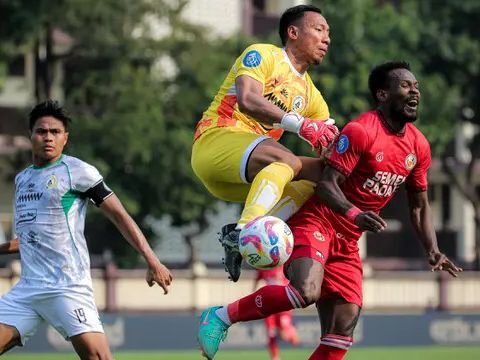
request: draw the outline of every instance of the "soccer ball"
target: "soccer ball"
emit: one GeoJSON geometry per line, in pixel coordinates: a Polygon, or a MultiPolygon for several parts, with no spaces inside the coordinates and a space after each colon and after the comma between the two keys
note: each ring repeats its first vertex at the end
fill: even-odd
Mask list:
{"type": "Polygon", "coordinates": [[[288,259],[292,252],[294,243],[292,232],[286,223],[279,218],[272,216],[262,216],[256,218],[250,222],[240,231],[239,238],[239,250],[242,256],[249,265],[257,269],[271,269],[284,264],[288,259]]]}

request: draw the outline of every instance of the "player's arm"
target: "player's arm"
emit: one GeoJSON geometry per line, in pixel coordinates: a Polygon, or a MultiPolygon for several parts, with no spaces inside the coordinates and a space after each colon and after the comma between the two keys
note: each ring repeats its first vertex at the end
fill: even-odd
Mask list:
{"type": "Polygon", "coordinates": [[[0,245],[0,254],[8,254],[19,253],[19,243],[18,239],[14,239],[6,243],[0,245]]]}
{"type": "Polygon", "coordinates": [[[148,267],[146,278],[147,283],[152,286],[156,283],[163,288],[165,294],[168,294],[168,287],[172,280],[172,276],[170,272],[159,260],[151,248],[142,232],[136,223],[125,209],[116,195],[105,184],[102,180],[97,183],[86,191],[84,194],[94,202],[116,227],[126,240],[143,256],[147,263],[148,267]]]}
{"type": "Polygon", "coordinates": [[[169,270],[162,264],[153,251],[142,232],[136,223],[127,212],[116,195],[113,194],[106,199],[99,206],[102,211],[118,229],[123,236],[130,244],[134,248],[143,256],[148,265],[149,269],[147,273],[147,283],[152,286],[156,283],[163,288],[165,294],[168,294],[168,287],[171,283],[173,278],[169,270]]]}
{"type": "Polygon", "coordinates": [[[447,256],[439,251],[436,234],[433,223],[431,208],[428,199],[427,191],[421,191],[407,190],[410,216],[410,218],[416,233],[420,241],[426,252],[429,263],[432,267],[432,271],[436,271],[441,270],[449,272],[452,276],[456,277],[458,272],[464,271],[455,265],[447,256]]]}
{"type": "Polygon", "coordinates": [[[240,111],[254,118],[258,121],[269,126],[277,126],[282,128],[287,131],[295,133],[301,138],[309,143],[315,149],[321,149],[331,144],[338,134],[338,129],[334,124],[334,119],[322,119],[314,120],[306,118],[295,112],[286,112],[271,103],[263,97],[263,84],[257,80],[247,75],[241,75],[236,78],[237,101],[240,111]]]}
{"type": "Polygon", "coordinates": [[[352,204],[345,196],[340,186],[346,179],[346,176],[332,166],[327,165],[323,171],[315,191],[318,198],[334,211],[348,218],[361,229],[365,231],[379,232],[385,229],[386,225],[385,221],[378,215],[371,211],[365,211],[363,212],[352,204]]]}
{"type": "Polygon", "coordinates": [[[263,84],[259,81],[247,75],[241,75],[236,78],[235,83],[237,94],[237,102],[240,111],[250,116],[260,122],[266,125],[273,126],[274,123],[280,123],[282,118],[285,114],[285,111],[274,105],[263,97],[263,84]]]}

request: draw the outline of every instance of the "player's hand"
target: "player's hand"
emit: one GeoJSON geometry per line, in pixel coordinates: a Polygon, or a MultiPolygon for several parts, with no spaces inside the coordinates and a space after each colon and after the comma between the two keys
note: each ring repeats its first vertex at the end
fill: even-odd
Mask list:
{"type": "Polygon", "coordinates": [[[171,273],[167,267],[163,265],[160,261],[156,262],[156,263],[149,266],[146,275],[146,281],[151,288],[156,282],[164,290],[164,294],[168,294],[168,287],[171,283],[173,281],[173,277],[171,273]]]}
{"type": "Polygon", "coordinates": [[[428,255],[428,261],[431,267],[431,271],[444,271],[448,272],[451,276],[456,277],[458,276],[458,273],[463,272],[463,269],[455,265],[445,254],[438,252],[433,252],[428,255]]]}
{"type": "Polygon", "coordinates": [[[298,133],[299,137],[308,142],[317,152],[322,151],[322,149],[327,148],[335,141],[339,133],[338,128],[334,124],[334,120],[330,119],[326,121],[316,121],[308,118],[304,118],[304,120],[299,128],[298,133]]]}
{"type": "Polygon", "coordinates": [[[274,125],[274,127],[279,127],[290,132],[297,133],[299,137],[306,141],[318,152],[322,151],[322,148],[327,147],[334,142],[339,133],[338,129],[335,125],[335,119],[328,119],[325,121],[317,121],[307,118],[302,117],[301,115],[295,112],[289,112],[284,114],[280,123],[274,125]]]}
{"type": "Polygon", "coordinates": [[[355,219],[355,223],[360,229],[364,231],[368,231],[376,233],[383,231],[387,225],[385,221],[377,214],[371,211],[366,211],[359,214],[355,219]]]}

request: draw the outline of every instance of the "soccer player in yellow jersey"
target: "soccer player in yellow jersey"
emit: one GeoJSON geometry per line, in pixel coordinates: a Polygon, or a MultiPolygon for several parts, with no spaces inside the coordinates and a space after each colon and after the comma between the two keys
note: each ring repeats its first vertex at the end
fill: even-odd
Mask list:
{"type": "Polygon", "coordinates": [[[225,250],[225,268],[234,282],[239,278],[242,259],[238,251],[238,235],[242,227],[252,219],[266,214],[274,208],[276,216],[287,217],[297,210],[313,192],[314,183],[321,171],[321,159],[317,157],[299,157],[277,142],[284,131],[293,132],[312,145],[316,151],[331,145],[339,130],[333,125],[326,102],[307,73],[308,66],[321,63],[330,45],[329,26],[318,7],[307,5],[299,5],[286,10],[281,16],[279,30],[283,48],[268,44],[255,44],[247,47],[235,62],[214,99],[196,126],[191,162],[194,172],[212,194],[222,200],[245,202],[244,209],[237,224],[224,225],[220,240],[225,250]]]}

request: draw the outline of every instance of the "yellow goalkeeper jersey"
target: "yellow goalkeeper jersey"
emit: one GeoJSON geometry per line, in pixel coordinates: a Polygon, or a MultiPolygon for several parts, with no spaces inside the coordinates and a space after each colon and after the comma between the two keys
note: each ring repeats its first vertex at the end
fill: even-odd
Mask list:
{"type": "Polygon", "coordinates": [[[264,98],[285,111],[294,111],[306,117],[317,120],[324,121],[330,117],[328,107],[320,92],[313,83],[308,73],[300,74],[292,65],[284,49],[268,44],[254,44],[245,49],[243,53],[238,57],[225,79],[219,91],[197,125],[194,137],[194,141],[204,133],[210,129],[218,127],[229,127],[239,130],[269,136],[278,140],[281,136],[284,130],[270,127],[239,111],[237,101],[237,94],[234,80],[239,76],[246,75],[262,83],[264,98]]]}

